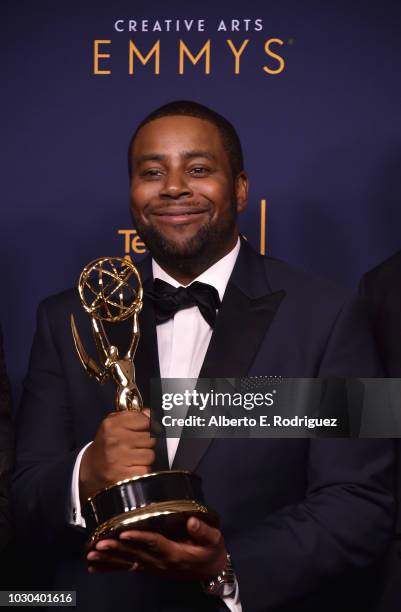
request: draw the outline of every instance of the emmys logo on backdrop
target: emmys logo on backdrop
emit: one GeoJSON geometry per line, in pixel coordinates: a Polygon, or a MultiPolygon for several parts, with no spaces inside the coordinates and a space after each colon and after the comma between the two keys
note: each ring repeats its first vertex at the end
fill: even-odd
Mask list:
{"type": "Polygon", "coordinates": [[[260,73],[266,75],[279,75],[285,70],[286,60],[283,53],[287,47],[293,45],[294,39],[285,40],[274,35],[260,40],[264,29],[263,19],[222,19],[218,20],[194,19],[143,19],[117,18],[112,25],[113,31],[118,38],[117,43],[111,38],[94,39],[93,44],[93,56],[92,71],[94,75],[112,75],[114,65],[119,68],[122,64],[120,40],[123,34],[130,36],[124,53],[128,74],[134,75],[141,71],[140,64],[157,76],[162,72],[162,49],[167,49],[169,57],[176,53],[178,75],[184,75],[195,67],[205,75],[211,75],[213,68],[213,61],[216,55],[227,63],[227,70],[240,76],[243,58],[246,61],[252,47],[257,47],[261,54],[260,73]],[[183,40],[185,34],[196,35],[205,32],[214,32],[214,37],[196,43],[183,40]],[[174,47],[157,36],[174,35],[174,47]],[[229,38],[232,34],[236,37],[242,33],[243,39],[239,41],[229,38]],[[149,43],[142,41],[147,34],[154,39],[149,43]]]}
{"type": "MultiPolygon", "coordinates": [[[[147,252],[146,247],[135,229],[130,228],[128,229],[118,229],[117,234],[122,237],[123,241],[124,257],[128,259],[137,255],[142,255],[147,252]]],[[[266,229],[267,225],[266,221],[267,219],[267,201],[263,198],[260,202],[260,208],[259,221],[260,225],[259,238],[260,242],[259,247],[261,255],[267,255],[267,233],[266,229]]]]}

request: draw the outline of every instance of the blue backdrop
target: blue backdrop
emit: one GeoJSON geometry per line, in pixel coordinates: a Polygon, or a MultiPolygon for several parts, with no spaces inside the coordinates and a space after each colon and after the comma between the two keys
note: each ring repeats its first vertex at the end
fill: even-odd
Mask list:
{"type": "Polygon", "coordinates": [[[112,2],[56,3],[47,1],[2,3],[2,39],[6,46],[7,80],[3,133],[2,233],[0,251],[3,272],[0,311],[10,375],[17,393],[27,364],[38,300],[75,284],[84,263],[103,254],[124,254],[126,237],[118,231],[130,228],[126,150],[134,125],[153,108],[175,98],[195,99],[220,111],[237,126],[244,148],[246,165],[251,181],[250,205],[242,220],[242,230],[258,249],[260,245],[260,201],[267,201],[267,249],[269,254],[353,288],[362,274],[401,247],[401,80],[398,73],[401,56],[401,7],[399,1],[371,2],[297,0],[230,2],[230,9],[218,8],[221,3],[141,2],[116,1],[112,2]],[[204,20],[204,32],[117,32],[114,25],[118,21],[149,19],[149,30],[157,19],[204,20]],[[133,75],[129,75],[129,39],[145,54],[160,40],[160,75],[154,75],[154,62],[143,66],[136,58],[133,75]],[[194,55],[210,40],[210,74],[205,74],[204,60],[193,66],[187,58],[184,75],[179,74],[179,42],[181,38],[194,55]],[[111,75],[94,74],[94,40],[111,40],[99,48],[112,56],[98,61],[111,75]],[[234,57],[227,43],[229,38],[238,50],[245,39],[249,41],[241,56],[239,75],[234,73],[234,57]],[[283,43],[271,43],[270,50],[284,60],[284,68],[279,74],[268,74],[262,66],[278,72],[281,60],[265,54],[264,43],[273,37],[283,43]],[[222,19],[229,30],[233,19],[239,19],[239,31],[216,30],[222,19]],[[261,20],[263,28],[255,32],[255,19],[261,20]]]}

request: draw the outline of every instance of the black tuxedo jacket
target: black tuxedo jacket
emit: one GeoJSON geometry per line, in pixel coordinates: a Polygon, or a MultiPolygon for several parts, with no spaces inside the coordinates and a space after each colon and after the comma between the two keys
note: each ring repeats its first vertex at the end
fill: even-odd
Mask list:
{"type": "MultiPolygon", "coordinates": [[[[379,440],[307,439],[234,439],[194,440],[182,438],[172,467],[193,470],[202,477],[205,496],[209,505],[220,513],[227,546],[234,560],[244,612],[265,612],[275,610],[344,610],[353,605],[353,588],[361,604],[359,584],[366,581],[367,573],[386,550],[393,527],[393,443],[379,440]]],[[[100,387],[86,376],[77,360],[68,319],[73,311],[85,346],[91,345],[89,322],[82,311],[76,290],[71,290],[42,302],[39,308],[37,328],[18,423],[18,454],[14,485],[15,508],[23,549],[29,552],[41,575],[41,587],[78,590],[78,610],[165,611],[218,610],[222,602],[203,594],[198,584],[125,573],[87,575],[83,554],[84,534],[69,526],[66,517],[73,467],[79,449],[94,437],[99,424],[114,405],[114,386],[100,387]]],[[[333,376],[376,376],[379,370],[374,347],[360,303],[327,284],[313,279],[281,262],[262,257],[243,242],[223,300],[200,376],[236,377],[262,375],[278,375],[294,377],[333,376]]],[[[136,359],[137,383],[148,403],[149,378],[159,376],[156,330],[152,304],[145,300],[140,322],[141,337],[136,359]]],[[[149,257],[140,264],[145,289],[151,281],[151,265],[149,257]]],[[[126,336],[121,325],[108,330],[114,342],[124,342],[126,336]]],[[[166,467],[166,453],[161,450],[156,468],[166,467]]]]}
{"type": "MultiPolygon", "coordinates": [[[[387,376],[400,379],[396,381],[389,381],[389,392],[394,399],[395,408],[400,414],[401,410],[401,250],[391,257],[364,275],[360,283],[360,290],[368,304],[374,332],[377,343],[387,376]]],[[[401,443],[398,439],[396,448],[397,456],[397,495],[398,503],[396,535],[388,561],[387,579],[381,603],[380,610],[386,612],[399,610],[401,603],[401,443]]]]}
{"type": "Polygon", "coordinates": [[[9,505],[9,479],[12,466],[13,454],[13,444],[14,444],[10,410],[11,398],[10,388],[7,375],[2,343],[2,334],[0,328],[0,551],[2,552],[9,541],[12,533],[11,519],[9,505]]]}
{"type": "Polygon", "coordinates": [[[374,331],[383,361],[385,365],[387,376],[401,378],[401,250],[394,255],[378,266],[364,275],[361,280],[360,287],[361,292],[366,298],[372,319],[374,331]]]}

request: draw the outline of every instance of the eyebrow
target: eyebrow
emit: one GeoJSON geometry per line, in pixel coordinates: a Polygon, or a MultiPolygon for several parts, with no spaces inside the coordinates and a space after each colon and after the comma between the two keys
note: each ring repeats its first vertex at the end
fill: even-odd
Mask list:
{"type": "MultiPolygon", "coordinates": [[[[207,151],[201,150],[192,150],[190,151],[184,151],[180,156],[185,159],[190,159],[199,157],[203,157],[211,160],[215,160],[215,156],[211,153],[207,151]]],[[[148,161],[165,161],[167,156],[162,154],[154,153],[150,153],[142,155],[138,158],[137,163],[142,163],[148,161]]]]}
{"type": "Polygon", "coordinates": [[[201,150],[191,150],[193,151],[188,151],[184,152],[182,156],[186,159],[189,159],[197,157],[203,157],[211,160],[215,160],[215,156],[211,153],[207,151],[201,150]]]}

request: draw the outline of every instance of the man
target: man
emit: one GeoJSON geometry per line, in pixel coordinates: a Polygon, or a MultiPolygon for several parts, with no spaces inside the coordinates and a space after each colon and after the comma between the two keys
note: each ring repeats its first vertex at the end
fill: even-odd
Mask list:
{"type": "Polygon", "coordinates": [[[367,300],[380,353],[384,362],[387,376],[401,379],[401,250],[363,276],[360,285],[361,292],[367,300]]]}
{"type": "Polygon", "coordinates": [[[0,329],[0,551],[3,553],[11,538],[12,531],[8,497],[9,477],[12,466],[13,448],[13,440],[10,407],[11,399],[10,387],[8,380],[3,349],[1,327],[0,329]]]}
{"type": "MultiPolygon", "coordinates": [[[[357,605],[368,609],[358,586],[367,579],[375,562],[385,553],[393,525],[393,448],[387,441],[245,439],[175,440],[156,446],[150,437],[147,413],[112,413],[113,388],[100,388],[85,377],[75,353],[68,318],[72,311],[87,346],[91,336],[75,290],[46,300],[39,309],[38,323],[19,421],[18,462],[14,490],[21,541],[34,557],[41,551],[43,569],[47,567],[47,588],[77,589],[79,609],[160,611],[215,610],[222,608],[247,612],[279,610],[336,610],[357,605]],[[191,518],[187,522],[188,540],[180,544],[157,534],[128,531],[118,540],[103,541],[83,559],[85,532],[81,532],[80,501],[98,489],[123,478],[169,467],[194,471],[202,477],[206,502],[221,515],[221,531],[191,518]],[[230,554],[236,577],[211,595],[206,586],[228,569],[230,554]]],[[[145,292],[144,307],[140,317],[141,336],[136,359],[137,382],[149,409],[149,379],[157,377],[236,377],[266,375],[297,376],[375,376],[379,371],[374,349],[359,302],[283,263],[258,255],[238,234],[237,215],[246,208],[248,187],[239,139],[232,125],[212,110],[192,102],[174,102],[154,112],[143,121],[132,138],[129,151],[132,213],[135,225],[152,254],[139,265],[145,292]],[[183,288],[196,280],[210,295],[212,306],[204,318],[202,304],[183,288]],[[173,291],[173,301],[184,309],[170,309],[170,318],[164,316],[173,291]]],[[[112,343],[124,340],[123,326],[114,326],[112,343]]]]}
{"type": "MultiPolygon", "coordinates": [[[[390,403],[393,407],[397,431],[401,431],[401,250],[362,276],[359,289],[367,301],[372,321],[375,336],[381,357],[385,366],[385,374],[392,379],[387,381],[382,393],[386,392],[390,403]]],[[[389,557],[385,583],[379,609],[383,612],[395,612],[399,610],[401,599],[401,510],[400,506],[401,490],[401,442],[397,440],[397,497],[398,503],[396,533],[389,557]]]]}

